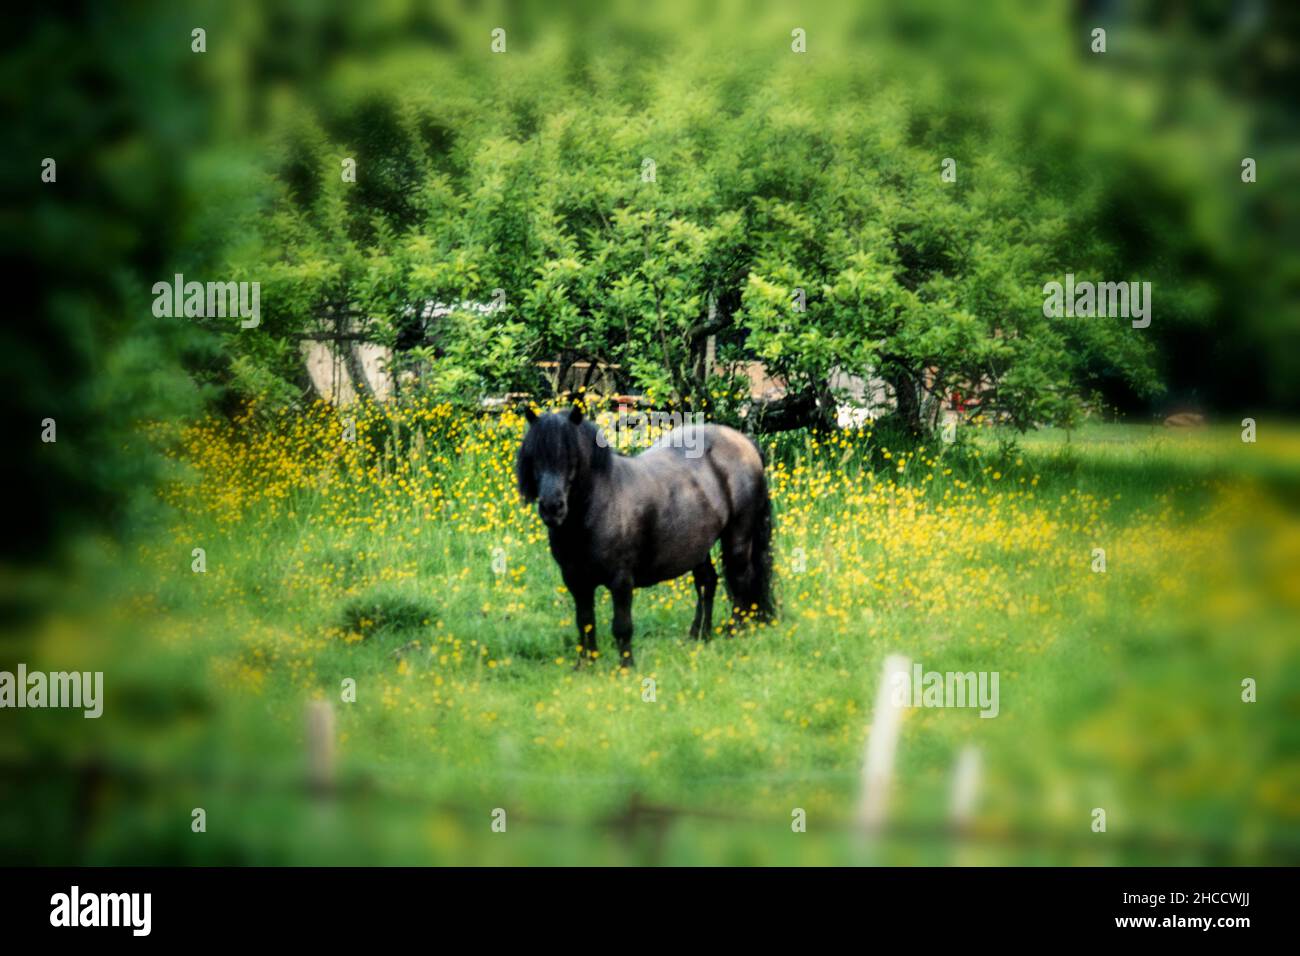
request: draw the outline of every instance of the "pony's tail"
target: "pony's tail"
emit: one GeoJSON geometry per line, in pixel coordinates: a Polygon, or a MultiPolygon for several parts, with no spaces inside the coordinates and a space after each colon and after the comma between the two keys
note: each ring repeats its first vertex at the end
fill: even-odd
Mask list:
{"type": "Polygon", "coordinates": [[[774,575],[771,547],[772,527],[772,509],[765,476],[760,489],[760,496],[751,544],[751,570],[752,594],[748,596],[748,604],[756,606],[755,618],[760,621],[771,621],[776,615],[776,604],[773,591],[774,575]]]}
{"type": "MultiPolygon", "coordinates": [[[[765,471],[760,469],[749,506],[752,512],[749,521],[743,523],[747,532],[748,542],[735,541],[735,524],[724,531],[723,564],[727,587],[733,606],[732,626],[745,619],[763,622],[772,620],[776,615],[776,603],[773,592],[773,563],[771,551],[772,525],[772,509],[765,471]]],[[[757,442],[753,442],[761,464],[765,468],[764,456],[757,442]]]]}

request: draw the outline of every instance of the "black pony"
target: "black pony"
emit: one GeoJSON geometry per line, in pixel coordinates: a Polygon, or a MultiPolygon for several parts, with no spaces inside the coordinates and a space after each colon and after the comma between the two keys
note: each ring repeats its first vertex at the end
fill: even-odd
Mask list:
{"type": "Polygon", "coordinates": [[[774,613],[770,548],[771,512],[762,458],[755,444],[736,430],[716,425],[684,425],[671,431],[638,457],[627,457],[612,452],[596,427],[575,407],[570,413],[539,415],[525,409],[529,427],[516,458],[518,489],[527,502],[537,501],[539,515],[548,527],[550,548],[575,603],[580,646],[579,665],[596,652],[594,592],[602,584],[610,590],[614,605],[613,631],[623,667],[632,667],[632,591],[693,572],[698,603],[689,635],[706,639],[711,635],[713,603],[718,577],[709,555],[713,544],[721,538],[725,580],[733,605],[733,623],[743,618],[770,619],[774,613]]]}

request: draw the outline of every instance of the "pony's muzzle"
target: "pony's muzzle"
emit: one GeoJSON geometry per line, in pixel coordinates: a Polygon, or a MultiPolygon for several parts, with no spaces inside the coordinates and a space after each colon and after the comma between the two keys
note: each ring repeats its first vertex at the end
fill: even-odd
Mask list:
{"type": "Polygon", "coordinates": [[[562,524],[567,514],[567,502],[561,497],[559,498],[548,498],[540,500],[538,506],[539,516],[548,527],[555,528],[562,524]]]}

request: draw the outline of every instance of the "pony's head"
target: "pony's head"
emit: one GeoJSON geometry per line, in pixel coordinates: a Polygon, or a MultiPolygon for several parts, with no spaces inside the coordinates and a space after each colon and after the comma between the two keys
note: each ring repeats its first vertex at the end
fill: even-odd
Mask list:
{"type": "Polygon", "coordinates": [[[553,413],[538,416],[528,407],[523,411],[529,425],[516,459],[516,477],[520,493],[527,502],[537,501],[539,515],[549,528],[559,528],[569,514],[572,493],[575,488],[585,487],[592,473],[607,470],[611,453],[607,444],[599,439],[599,432],[591,422],[584,420],[582,410],[575,406],[568,414],[553,413]]]}

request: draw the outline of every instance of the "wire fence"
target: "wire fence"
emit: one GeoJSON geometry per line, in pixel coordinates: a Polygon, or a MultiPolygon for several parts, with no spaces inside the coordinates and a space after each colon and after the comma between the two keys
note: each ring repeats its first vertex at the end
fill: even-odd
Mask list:
{"type": "MultiPolygon", "coordinates": [[[[809,814],[807,831],[873,846],[896,844],[958,848],[986,848],[1051,853],[1104,854],[1129,853],[1152,859],[1223,863],[1250,857],[1288,865],[1300,865],[1300,842],[1257,841],[1248,847],[1231,837],[1209,838],[1109,832],[1103,844],[1093,833],[1064,833],[1051,829],[949,821],[921,822],[896,819],[874,827],[851,815],[831,817],[809,814]]],[[[429,813],[452,816],[469,826],[487,826],[491,810],[482,802],[444,799],[420,790],[397,787],[365,774],[343,777],[324,786],[299,772],[230,772],[198,769],[178,770],[85,759],[60,761],[0,759],[0,779],[28,786],[44,778],[71,779],[87,804],[96,803],[95,796],[111,785],[142,788],[220,790],[237,795],[279,793],[326,805],[347,805],[356,801],[381,800],[429,813]]],[[[511,809],[510,827],[593,831],[632,842],[649,837],[649,864],[659,864],[668,835],[681,823],[698,823],[779,834],[791,831],[791,818],[752,812],[658,802],[633,791],[619,808],[599,814],[575,816],[511,809]]],[[[569,782],[610,782],[614,777],[564,777],[569,782]]],[[[782,775],[783,782],[800,782],[799,775],[782,775]]],[[[730,781],[765,779],[755,776],[724,778],[730,781]]],[[[556,778],[529,774],[528,778],[556,778]]]]}
{"type": "MultiPolygon", "coordinates": [[[[1185,835],[1124,832],[1106,833],[1104,841],[1085,829],[1067,833],[1047,828],[1021,827],[977,821],[973,813],[980,784],[981,758],[975,747],[963,748],[955,765],[948,819],[919,822],[895,818],[889,808],[902,705],[890,692],[891,678],[910,669],[909,659],[897,654],[886,659],[860,771],[833,770],[692,777],[693,784],[784,784],[859,780],[857,812],[839,816],[805,815],[802,832],[814,832],[852,841],[864,860],[870,848],[902,843],[911,846],[984,847],[1044,853],[1127,854],[1164,862],[1228,863],[1255,860],[1300,865],[1300,840],[1244,840],[1239,833],[1205,838],[1185,835]]],[[[465,820],[468,826],[486,825],[492,811],[483,804],[442,798],[431,791],[398,786],[379,768],[350,767],[347,775],[338,773],[334,711],[328,702],[309,703],[306,718],[306,774],[299,765],[231,772],[203,766],[185,767],[133,764],[90,758],[0,757],[0,780],[27,786],[44,778],[71,779],[83,802],[91,805],[107,784],[174,790],[184,787],[252,794],[283,793],[329,805],[377,799],[465,820]]],[[[564,816],[513,808],[508,816],[512,826],[593,831],[649,845],[648,863],[660,863],[669,834],[681,823],[696,823],[777,833],[790,833],[795,810],[783,817],[716,807],[688,806],[646,799],[636,788],[639,782],[615,775],[558,775],[508,771],[498,773],[499,780],[619,787],[630,791],[616,808],[600,813],[564,816]]]]}

